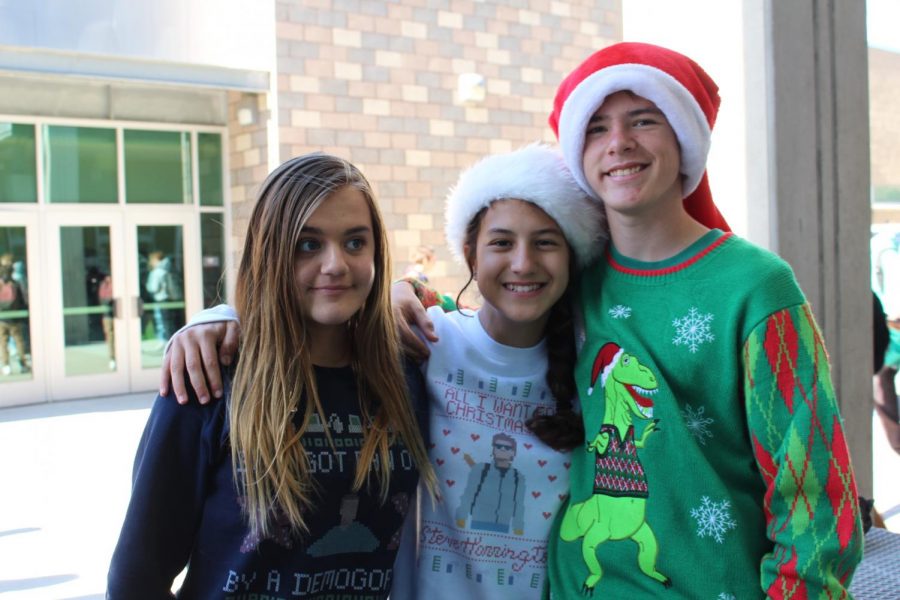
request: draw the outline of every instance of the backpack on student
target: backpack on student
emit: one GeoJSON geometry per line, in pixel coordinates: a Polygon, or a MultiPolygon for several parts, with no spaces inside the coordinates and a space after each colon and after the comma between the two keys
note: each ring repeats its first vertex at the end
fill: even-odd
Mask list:
{"type": "Polygon", "coordinates": [[[98,287],[97,296],[98,294],[98,300],[102,303],[106,303],[113,299],[113,289],[110,275],[106,275],[101,281],[98,287]]]}
{"type": "Polygon", "coordinates": [[[183,293],[179,278],[170,271],[167,271],[163,281],[163,285],[168,297],[168,301],[177,301],[183,299],[183,293]]]}
{"type": "Polygon", "coordinates": [[[0,310],[8,310],[18,308],[21,299],[21,295],[18,284],[12,279],[0,280],[0,310]]]}

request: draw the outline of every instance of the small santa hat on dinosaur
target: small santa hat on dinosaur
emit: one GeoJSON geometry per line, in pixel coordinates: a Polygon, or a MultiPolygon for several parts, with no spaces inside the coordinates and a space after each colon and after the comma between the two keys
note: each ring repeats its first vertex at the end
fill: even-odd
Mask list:
{"type": "Polygon", "coordinates": [[[624,42],[609,46],[593,54],[577,67],[558,87],[549,123],[558,139],[566,163],[579,185],[594,199],[601,200],[588,183],[583,170],[583,152],[587,127],[590,119],[608,96],[621,91],[629,91],[651,101],[662,111],[675,133],[681,150],[681,168],[685,209],[697,221],[708,227],[728,231],[729,227],[713,202],[706,173],[706,163],[710,145],[711,131],[715,122],[720,102],[717,85],[699,65],[684,55],[662,47],[644,43],[624,42]]]}
{"type": "Polygon", "coordinates": [[[592,395],[598,377],[601,377],[601,385],[604,385],[611,371],[618,363],[624,351],[619,345],[613,342],[608,342],[602,347],[596,356],[592,370],[590,386],[587,391],[588,395],[592,395]]]}

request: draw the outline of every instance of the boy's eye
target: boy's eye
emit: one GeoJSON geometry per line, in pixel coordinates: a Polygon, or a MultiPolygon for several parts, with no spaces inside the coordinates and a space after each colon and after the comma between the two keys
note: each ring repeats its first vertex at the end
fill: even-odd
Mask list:
{"type": "Polygon", "coordinates": [[[536,240],[536,245],[541,248],[554,248],[559,246],[559,242],[555,239],[551,238],[545,238],[536,240]]]}
{"type": "Polygon", "coordinates": [[[607,126],[594,124],[589,126],[586,132],[587,135],[602,133],[606,132],[607,128],[605,127],[607,126]]]}

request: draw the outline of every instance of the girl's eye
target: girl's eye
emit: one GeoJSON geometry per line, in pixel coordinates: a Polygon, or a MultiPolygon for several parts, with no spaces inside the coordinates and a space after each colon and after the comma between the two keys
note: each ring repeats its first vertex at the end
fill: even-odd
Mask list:
{"type": "Polygon", "coordinates": [[[349,250],[357,251],[362,249],[365,245],[365,240],[361,238],[354,238],[347,241],[346,246],[349,250]]]}
{"type": "Polygon", "coordinates": [[[545,248],[549,249],[558,247],[559,243],[556,239],[548,238],[543,239],[539,239],[536,241],[536,245],[541,248],[545,248]]]}
{"type": "Polygon", "coordinates": [[[644,127],[654,125],[657,123],[652,119],[640,119],[634,122],[634,127],[644,127]]]}
{"type": "Polygon", "coordinates": [[[487,246],[491,246],[501,248],[507,248],[511,246],[512,242],[506,239],[498,239],[489,241],[487,246]]]}
{"type": "Polygon", "coordinates": [[[317,240],[311,239],[301,239],[298,244],[298,248],[300,252],[307,253],[314,252],[320,248],[320,244],[317,240]]]}

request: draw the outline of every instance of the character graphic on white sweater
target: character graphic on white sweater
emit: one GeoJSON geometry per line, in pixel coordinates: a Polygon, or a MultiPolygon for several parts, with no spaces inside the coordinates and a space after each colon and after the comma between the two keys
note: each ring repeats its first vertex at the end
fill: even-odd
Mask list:
{"type": "Polygon", "coordinates": [[[524,535],[524,500],[526,488],[525,477],[511,464],[516,456],[517,444],[515,438],[503,433],[498,433],[492,437],[492,463],[477,463],[466,453],[463,458],[471,467],[465,488],[456,511],[456,524],[461,528],[465,527],[467,518],[471,515],[469,528],[500,533],[509,533],[511,528],[514,535],[524,535]]]}

